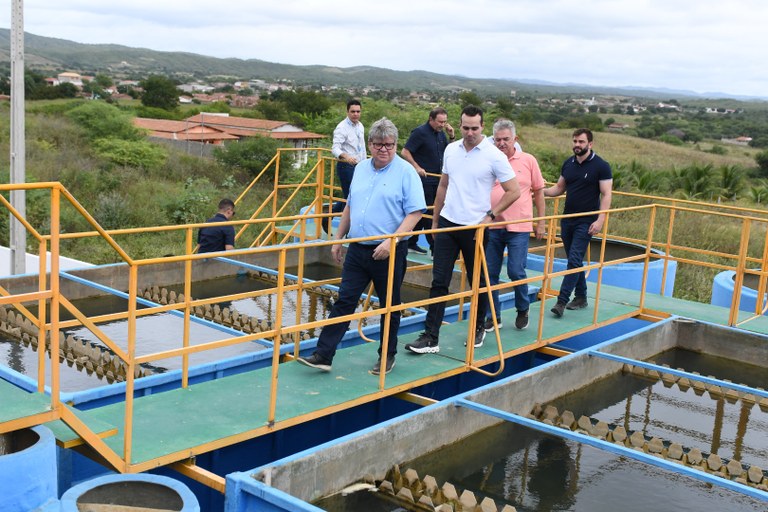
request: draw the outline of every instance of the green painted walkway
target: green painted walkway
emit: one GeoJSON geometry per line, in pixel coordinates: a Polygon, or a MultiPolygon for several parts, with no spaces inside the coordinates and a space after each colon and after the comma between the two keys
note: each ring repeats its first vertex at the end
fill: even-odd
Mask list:
{"type": "MultiPolygon", "coordinates": [[[[178,389],[137,398],[134,403],[132,464],[141,464],[171,455],[177,461],[208,450],[207,443],[232,444],[267,425],[271,376],[270,367],[178,389]]],[[[317,416],[319,411],[330,412],[397,393],[421,384],[440,374],[453,374],[462,371],[466,348],[467,321],[443,326],[441,331],[440,354],[414,355],[401,347],[416,338],[417,333],[401,336],[399,340],[400,349],[393,372],[387,376],[385,391],[378,392],[379,379],[368,371],[376,361],[378,343],[367,344],[338,351],[330,374],[290,362],[280,365],[275,429],[317,416]]],[[[27,393],[0,379],[0,422],[44,411],[50,402],[41,395],[27,393]]],[[[726,324],[728,309],[654,295],[647,297],[645,307],[703,321],[726,324]]],[[[598,318],[600,323],[627,316],[639,310],[640,292],[605,285],[601,290],[598,318]]],[[[590,327],[594,311],[594,299],[590,299],[590,308],[578,311],[567,311],[562,319],[554,318],[549,311],[555,300],[550,298],[545,304],[543,335],[545,339],[562,338],[568,333],[590,327]]],[[[78,415],[95,430],[105,432],[112,426],[117,427],[117,434],[106,437],[105,441],[118,455],[123,453],[124,404],[114,404],[78,415]]],[[[541,302],[531,304],[529,329],[517,332],[512,326],[513,311],[504,311],[506,327],[500,331],[505,353],[535,343],[541,302]]],[[[475,360],[486,360],[497,354],[495,337],[489,332],[485,345],[475,351],[475,360]]],[[[760,318],[743,327],[755,332],[768,333],[768,319],[760,318]]],[[[56,424],[54,428],[59,439],[73,436],[66,427],[56,424]]],[[[596,288],[590,283],[590,293],[596,288]]]]}
{"type": "Polygon", "coordinates": [[[0,378],[0,424],[5,422],[46,412],[50,410],[50,398],[44,395],[37,393],[30,393],[21,389],[13,384],[0,378]]]}

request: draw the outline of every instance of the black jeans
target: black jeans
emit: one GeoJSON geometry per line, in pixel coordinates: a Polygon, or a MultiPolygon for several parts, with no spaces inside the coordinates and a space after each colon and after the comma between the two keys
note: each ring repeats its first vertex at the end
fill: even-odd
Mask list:
{"type": "MultiPolygon", "coordinates": [[[[342,271],[342,278],[338,298],[333,305],[329,318],[334,318],[354,313],[361,296],[372,281],[381,307],[385,306],[387,298],[387,291],[389,260],[374,260],[372,255],[376,245],[367,245],[351,243],[346,254],[342,271]]],[[[326,325],[321,331],[315,352],[325,359],[332,361],[338,345],[347,331],[350,321],[326,325]]],[[[394,253],[395,263],[392,287],[392,306],[401,304],[400,291],[405,274],[407,255],[407,244],[398,244],[394,253]]],[[[391,357],[397,353],[397,338],[400,322],[401,312],[393,312],[391,316],[387,352],[391,357]]],[[[385,315],[381,315],[381,335],[382,339],[385,315]]],[[[382,354],[380,345],[378,354],[382,354]]]]}
{"type": "MultiPolygon", "coordinates": [[[[473,272],[476,242],[475,237],[476,229],[464,230],[437,234],[434,239],[433,262],[433,275],[429,297],[434,298],[447,295],[453,274],[454,266],[459,254],[462,254],[467,273],[469,283],[473,283],[473,272]]],[[[445,311],[445,302],[439,302],[429,305],[426,320],[425,331],[438,338],[445,311]]],[[[478,329],[482,326],[488,307],[488,298],[486,292],[480,292],[476,315],[478,329]]],[[[438,223],[438,228],[455,227],[460,226],[440,216],[438,223]]],[[[481,270],[480,287],[485,287],[484,275],[481,270]]],[[[484,247],[488,242],[487,228],[483,240],[484,247]]]]}

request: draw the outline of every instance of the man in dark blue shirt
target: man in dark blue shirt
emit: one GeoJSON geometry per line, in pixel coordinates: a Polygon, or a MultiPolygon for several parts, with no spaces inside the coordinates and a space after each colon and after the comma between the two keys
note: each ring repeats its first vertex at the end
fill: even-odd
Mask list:
{"type": "MultiPolygon", "coordinates": [[[[402,157],[414,166],[422,181],[426,203],[428,207],[433,207],[443,165],[443,155],[448,142],[454,140],[455,136],[453,127],[448,123],[446,110],[438,106],[430,112],[428,120],[425,124],[419,126],[412,131],[401,153],[402,157]]],[[[426,250],[418,246],[418,236],[412,236],[408,242],[408,247],[411,252],[425,254],[426,250]]],[[[430,229],[433,221],[429,218],[422,218],[415,230],[430,229]]],[[[425,235],[431,251],[434,244],[432,235],[425,235]]]]}
{"type": "Polygon", "coordinates": [[[205,221],[213,225],[200,228],[198,235],[198,244],[195,252],[204,253],[222,251],[226,251],[234,249],[235,237],[235,231],[233,226],[229,225],[225,226],[217,225],[217,223],[226,222],[232,219],[235,213],[235,206],[232,200],[228,199],[222,199],[218,205],[218,213],[213,217],[205,221]]]}
{"type": "MultiPolygon", "coordinates": [[[[593,135],[590,130],[584,128],[573,131],[572,146],[574,156],[566,160],[561,169],[561,174],[555,186],[544,189],[544,196],[555,197],[566,193],[565,204],[563,214],[578,214],[609,209],[611,204],[612,186],[612,174],[610,165],[592,151],[593,135]]],[[[606,214],[601,213],[561,219],[561,236],[567,256],[567,269],[583,267],[583,260],[592,236],[602,230],[606,214]]],[[[565,309],[574,310],[588,307],[586,276],[582,271],[564,276],[556,304],[550,311],[558,318],[562,317],[565,309]],[[574,299],[569,302],[571,294],[575,290],[574,299]]]]}

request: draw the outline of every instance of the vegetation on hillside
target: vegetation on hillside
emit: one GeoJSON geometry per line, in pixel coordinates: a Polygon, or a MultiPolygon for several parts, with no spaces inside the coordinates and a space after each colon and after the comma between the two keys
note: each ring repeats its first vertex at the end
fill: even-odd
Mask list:
{"type": "MultiPolygon", "coordinates": [[[[102,226],[110,229],[200,222],[212,214],[219,197],[236,197],[274,155],[279,143],[261,138],[226,146],[214,152],[214,159],[191,156],[148,140],[131,122],[132,116],[163,112],[178,120],[201,111],[199,106],[184,108],[168,104],[169,110],[127,102],[112,105],[102,101],[60,100],[30,102],[27,111],[27,181],[61,181],[102,226]]],[[[570,135],[574,126],[591,126],[597,131],[595,149],[614,166],[616,189],[671,198],[703,200],[746,206],[762,205],[768,198],[764,151],[736,145],[722,151],[710,151],[718,142],[707,137],[675,144],[641,138],[632,129],[646,125],[642,116],[628,116],[638,121],[624,134],[604,130],[613,114],[577,111],[571,104],[569,113],[555,109],[545,116],[547,108],[519,105],[462,94],[462,101],[480,101],[486,108],[486,131],[489,135],[494,118],[507,115],[516,120],[523,149],[537,156],[547,179],[556,180],[561,163],[570,153],[570,135]]],[[[246,112],[224,106],[232,114],[279,118],[291,121],[308,130],[329,135],[345,113],[341,94],[322,96],[315,92],[296,92],[265,95],[257,110],[246,112]]],[[[399,127],[399,142],[401,147],[412,129],[426,121],[430,105],[417,102],[407,103],[380,98],[364,98],[362,120],[365,126],[386,115],[399,127]]],[[[183,234],[143,233],[117,238],[133,257],[159,256],[183,252],[183,234]]],[[[679,244],[726,251],[739,241],[739,223],[695,231],[693,223],[677,233],[691,238],[679,244]]],[[[64,254],[97,263],[118,261],[116,253],[104,243],[93,240],[65,241],[64,254]]],[[[676,294],[708,301],[707,272],[680,269],[676,294]]],[[[0,170],[7,182],[9,107],[4,102],[0,106],[0,170]]],[[[616,217],[611,228],[631,236],[643,237],[648,221],[628,214],[616,217]]],[[[33,226],[46,226],[49,215],[47,200],[35,200],[41,193],[29,192],[27,214],[33,226]]],[[[62,210],[62,230],[69,232],[91,229],[76,210],[68,207],[62,210]]],[[[271,190],[271,180],[252,191],[238,211],[252,211],[271,190]]],[[[445,103],[451,121],[457,129],[461,101],[445,103]]],[[[0,218],[0,239],[7,240],[8,218],[0,218]]],[[[638,204],[633,199],[616,200],[617,207],[638,204]]],[[[709,134],[707,125],[702,123],[701,134],[709,134]]],[[[756,230],[752,237],[765,236],[756,230]]],[[[330,146],[330,138],[320,144],[330,146]]],[[[302,169],[292,178],[299,179],[302,169]]]]}

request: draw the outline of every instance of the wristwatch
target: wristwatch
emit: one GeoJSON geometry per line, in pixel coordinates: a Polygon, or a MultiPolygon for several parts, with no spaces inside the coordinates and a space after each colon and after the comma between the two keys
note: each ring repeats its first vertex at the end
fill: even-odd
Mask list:
{"type": "Polygon", "coordinates": [[[493,212],[492,210],[488,210],[486,213],[487,216],[491,218],[491,220],[495,220],[496,216],[493,212]]]}

